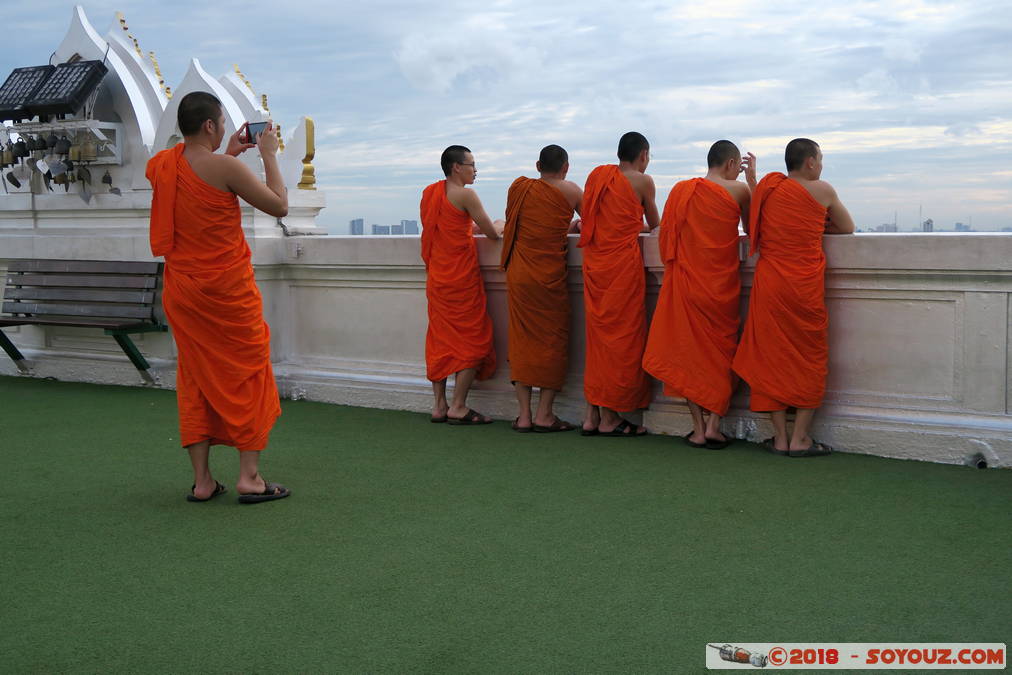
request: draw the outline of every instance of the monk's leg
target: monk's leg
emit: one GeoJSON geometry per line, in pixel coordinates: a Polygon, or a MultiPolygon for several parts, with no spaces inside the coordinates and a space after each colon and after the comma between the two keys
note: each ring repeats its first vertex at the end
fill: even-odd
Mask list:
{"type": "Polygon", "coordinates": [[[720,428],[721,417],[715,413],[711,412],[706,424],[706,428],[705,435],[707,439],[722,442],[726,442],[727,438],[722,432],[720,428]]]}
{"type": "Polygon", "coordinates": [[[790,450],[804,450],[810,448],[814,440],[809,436],[809,431],[816,409],[805,409],[799,408],[796,412],[793,431],[790,442],[790,450]]]}
{"type": "MultiPolygon", "coordinates": [[[[469,390],[476,376],[477,371],[474,367],[457,372],[455,376],[454,389],[452,399],[447,413],[448,417],[455,419],[462,419],[468,415],[469,410],[466,401],[469,390]]],[[[480,414],[479,421],[491,420],[487,417],[480,414]]]]}
{"type": "Polygon", "coordinates": [[[596,431],[600,423],[600,411],[599,407],[588,403],[585,410],[585,414],[582,426],[583,430],[589,432],[596,431]]]}
{"type": "MultiPolygon", "coordinates": [[[[239,451],[240,474],[236,487],[238,494],[256,494],[263,493],[266,488],[266,483],[263,478],[259,473],[258,468],[261,451],[239,451]]],[[[275,494],[280,492],[277,488],[275,494]]]]}
{"type": "Polygon", "coordinates": [[[532,395],[532,387],[516,381],[514,385],[519,406],[518,411],[518,416],[516,422],[516,426],[526,428],[532,427],[531,403],[532,395]]]}
{"type": "Polygon", "coordinates": [[[540,391],[538,408],[534,418],[534,423],[540,426],[544,426],[551,427],[555,422],[555,416],[553,408],[557,391],[552,389],[541,388],[540,391]]]}
{"type": "MultiPolygon", "coordinates": [[[[609,433],[622,423],[622,418],[618,412],[604,406],[600,406],[600,421],[598,429],[602,433],[609,433]]],[[[646,431],[645,427],[639,426],[630,426],[625,429],[624,434],[641,434],[646,431]]]]}
{"type": "Polygon", "coordinates": [[[209,469],[209,441],[205,440],[191,445],[187,447],[194,473],[194,484],[193,495],[199,499],[207,499],[215,491],[216,483],[209,469]]]}
{"type": "Polygon", "coordinates": [[[703,414],[703,409],[695,403],[687,400],[693,423],[693,429],[689,438],[692,442],[702,444],[706,442],[706,430],[707,426],[703,414]]]}
{"type": "Polygon", "coordinates": [[[790,449],[789,437],[787,433],[786,410],[776,410],[770,412],[775,434],[774,439],[774,445],[777,450],[782,451],[786,451],[790,449]]]}
{"type": "Polygon", "coordinates": [[[437,419],[446,416],[449,406],[447,402],[446,393],[446,379],[432,382],[434,397],[434,404],[432,412],[432,418],[437,419]]]}

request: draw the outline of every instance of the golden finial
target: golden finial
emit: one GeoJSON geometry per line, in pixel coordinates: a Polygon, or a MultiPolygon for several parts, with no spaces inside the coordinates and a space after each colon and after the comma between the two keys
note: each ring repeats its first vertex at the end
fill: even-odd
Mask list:
{"type": "Polygon", "coordinates": [[[306,154],[303,159],[303,169],[300,181],[297,185],[298,189],[311,190],[315,190],[315,169],[312,163],[315,155],[315,127],[313,119],[306,116],[305,120],[306,134],[306,154]]]}
{"type": "Polygon", "coordinates": [[[269,114],[268,99],[267,94],[262,94],[261,99],[261,105],[264,110],[269,114]]]}
{"type": "Polygon", "coordinates": [[[253,93],[253,88],[250,82],[246,77],[240,70],[237,64],[233,64],[234,70],[237,75],[250,90],[253,93]]]}
{"type": "Polygon", "coordinates": [[[143,58],[143,54],[140,47],[138,40],[131,35],[128,28],[125,17],[122,12],[117,11],[116,15],[122,28],[127,35],[127,36],[133,43],[135,50],[140,57],[143,58]]]}
{"type": "Polygon", "coordinates": [[[153,65],[157,78],[158,76],[159,83],[168,99],[172,99],[172,94],[170,88],[166,85],[156,58],[154,51],[149,51],[149,57],[153,65]]]}
{"type": "Polygon", "coordinates": [[[276,128],[279,144],[279,152],[284,153],[285,147],[281,130],[281,125],[277,123],[276,128]]]}

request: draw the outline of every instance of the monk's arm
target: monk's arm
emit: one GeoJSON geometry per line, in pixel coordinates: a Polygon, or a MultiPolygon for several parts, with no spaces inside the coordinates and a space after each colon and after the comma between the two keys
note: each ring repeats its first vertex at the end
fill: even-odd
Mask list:
{"type": "Polygon", "coordinates": [[[221,160],[227,163],[227,183],[231,191],[256,208],[274,217],[285,217],[288,212],[288,196],[281,174],[276,154],[278,143],[277,136],[270,123],[260,137],[259,146],[267,181],[265,185],[248,167],[235,157],[224,155],[221,160]]]}
{"type": "Polygon", "coordinates": [[[660,216],[656,204],[656,190],[653,178],[645,174],[643,184],[642,204],[644,208],[644,212],[649,230],[651,231],[658,227],[660,223],[660,216]]]}
{"type": "Polygon", "coordinates": [[[476,193],[467,189],[465,200],[465,209],[479,229],[484,234],[490,239],[499,239],[501,235],[501,224],[499,229],[496,228],[495,224],[487,214],[476,193]]]}
{"type": "Polygon", "coordinates": [[[750,208],[751,192],[748,190],[742,190],[742,194],[739,199],[739,203],[741,218],[741,222],[745,233],[748,234],[749,230],[749,218],[750,208]]]}
{"type": "Polygon", "coordinates": [[[829,219],[826,229],[826,234],[850,234],[854,232],[855,228],[855,224],[851,216],[833,188],[830,185],[831,197],[832,201],[827,208],[829,219]]]}

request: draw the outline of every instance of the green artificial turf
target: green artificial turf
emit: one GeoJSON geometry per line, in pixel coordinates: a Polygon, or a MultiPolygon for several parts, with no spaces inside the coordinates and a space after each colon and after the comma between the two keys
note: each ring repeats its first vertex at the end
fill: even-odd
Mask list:
{"type": "Polygon", "coordinates": [[[236,452],[221,447],[211,451],[215,477],[230,487],[230,494],[203,505],[184,501],[192,481],[187,458],[177,441],[175,397],[171,391],[75,384],[0,377],[2,579],[0,583],[0,665],[7,673],[92,672],[703,672],[706,642],[1009,642],[1010,611],[1012,473],[845,454],[811,459],[776,458],[745,442],[720,452],[692,449],[673,437],[630,439],[581,438],[577,433],[516,435],[505,422],[469,428],[429,424],[427,415],[287,401],[261,466],[269,479],[289,485],[294,495],[284,501],[246,507],[235,502],[236,452]]]}

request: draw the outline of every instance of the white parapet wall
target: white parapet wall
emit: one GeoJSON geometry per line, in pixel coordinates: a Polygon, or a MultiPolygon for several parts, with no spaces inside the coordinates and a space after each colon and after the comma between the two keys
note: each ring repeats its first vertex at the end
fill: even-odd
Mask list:
{"type": "MultiPolygon", "coordinates": [[[[1012,234],[918,235],[827,236],[827,302],[830,312],[830,372],[826,400],[814,427],[815,436],[843,451],[951,463],[985,462],[990,467],[1012,467],[1012,398],[1010,322],[1012,315],[1012,234]]],[[[425,378],[424,339],[427,321],[424,268],[419,257],[419,237],[293,236],[249,228],[256,270],[272,332],[272,355],[283,396],[359,406],[424,411],[431,405],[431,385],[425,378]]],[[[139,385],[142,381],[110,337],[86,329],[25,327],[6,331],[33,363],[35,376],[68,380],[139,385]]],[[[0,228],[0,270],[14,257],[145,259],[143,231],[129,227],[112,243],[104,237],[85,238],[64,229],[44,233],[40,222],[28,231],[0,228]]],[[[498,269],[499,243],[478,237],[479,249],[500,366],[494,379],[476,384],[471,405],[502,420],[517,414],[509,378],[504,274],[498,269]]],[[[565,417],[579,419],[583,411],[582,384],[584,341],[580,251],[571,236],[569,251],[572,315],[569,375],[558,406],[565,417]]],[[[690,427],[685,401],[663,398],[658,385],[654,402],[641,418],[655,433],[682,434],[690,427]]],[[[772,434],[767,417],[749,412],[746,386],[740,388],[725,423],[726,432],[754,442],[772,434]]],[[[147,333],[136,340],[167,388],[174,384],[174,351],[170,335],[147,333]]],[[[650,310],[654,304],[663,273],[654,235],[642,237],[650,310]]],[[[748,260],[742,264],[744,310],[754,267],[748,260]]],[[[15,375],[14,366],[5,357],[0,363],[0,373],[15,375]]]]}

